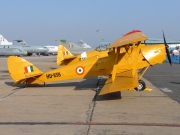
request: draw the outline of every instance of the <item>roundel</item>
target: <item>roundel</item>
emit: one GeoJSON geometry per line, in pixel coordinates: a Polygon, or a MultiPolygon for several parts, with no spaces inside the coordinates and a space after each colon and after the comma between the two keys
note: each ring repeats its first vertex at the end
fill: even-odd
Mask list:
{"type": "Polygon", "coordinates": [[[84,72],[84,68],[80,66],[79,65],[76,69],[76,73],[79,75],[83,74],[84,72]]]}

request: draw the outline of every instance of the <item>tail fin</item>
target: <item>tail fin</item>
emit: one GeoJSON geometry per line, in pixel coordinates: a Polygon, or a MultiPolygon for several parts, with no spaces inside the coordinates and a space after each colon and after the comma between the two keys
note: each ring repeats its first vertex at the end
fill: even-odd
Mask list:
{"type": "Polygon", "coordinates": [[[12,79],[16,81],[15,84],[18,84],[26,81],[27,78],[29,78],[37,76],[42,74],[44,72],[42,72],[31,63],[20,57],[14,56],[10,56],[9,58],[8,56],[8,60],[7,62],[9,73],[12,78],[12,79]]]}
{"type": "Polygon", "coordinates": [[[57,65],[60,65],[58,66],[62,65],[66,65],[73,59],[77,57],[75,56],[67,49],[62,45],[59,45],[58,47],[57,60],[56,61],[57,65]]]}
{"type": "Polygon", "coordinates": [[[7,42],[7,38],[6,40],[1,34],[0,37],[0,45],[13,45],[13,43],[8,41],[7,42]]]}
{"type": "Polygon", "coordinates": [[[29,45],[24,41],[26,40],[13,40],[22,45],[29,45]]]}
{"type": "Polygon", "coordinates": [[[74,43],[70,41],[64,40],[55,40],[61,45],[62,45],[70,50],[77,49],[82,49],[83,47],[74,43]]]}
{"type": "Polygon", "coordinates": [[[93,48],[91,46],[84,42],[85,41],[80,40],[78,43],[84,48],[93,48]]]}

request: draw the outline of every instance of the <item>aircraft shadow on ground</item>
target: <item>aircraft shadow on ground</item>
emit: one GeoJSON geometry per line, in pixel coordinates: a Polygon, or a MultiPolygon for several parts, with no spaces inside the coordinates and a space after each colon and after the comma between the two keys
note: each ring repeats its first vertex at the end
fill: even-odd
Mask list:
{"type": "Polygon", "coordinates": [[[169,82],[175,84],[180,84],[180,82],[169,82]]]}
{"type": "MultiPolygon", "coordinates": [[[[98,95],[98,94],[103,86],[105,82],[108,79],[103,79],[101,78],[98,82],[98,79],[96,78],[89,78],[84,80],[83,80],[79,82],[65,82],[49,84],[48,83],[44,85],[45,84],[31,84],[27,86],[30,87],[71,87],[71,86],[75,87],[74,90],[92,90],[98,93],[94,95],[93,101],[95,101],[110,100],[114,100],[121,99],[121,92],[116,92],[104,95],[98,95]],[[91,83],[90,84],[91,79],[97,79],[97,81],[95,81],[91,83]],[[98,90],[96,89],[99,88],[98,90]]],[[[26,85],[25,84],[21,84],[17,86],[12,90],[18,90],[24,88],[25,88],[26,85]]],[[[5,84],[9,86],[13,86],[14,82],[5,82],[5,84]]]]}
{"type": "Polygon", "coordinates": [[[94,97],[93,101],[97,101],[108,100],[118,100],[122,98],[121,96],[121,92],[113,92],[115,93],[111,93],[103,95],[98,95],[95,97],[94,97]]]}
{"type": "MultiPolygon", "coordinates": [[[[30,84],[26,87],[69,87],[73,86],[75,87],[74,90],[96,90],[97,87],[97,77],[95,78],[91,78],[85,79],[79,82],[77,82],[77,80],[72,81],[72,80],[68,82],[67,81],[65,82],[49,83],[45,83],[45,86],[43,83],[39,84],[30,84]],[[94,79],[95,79],[96,79],[95,81],[90,81],[94,79]]],[[[4,82],[5,84],[9,86],[13,86],[14,82],[13,81],[11,82],[4,82]]],[[[17,86],[16,87],[22,88],[27,86],[25,84],[21,84],[17,86]]]]}
{"type": "Polygon", "coordinates": [[[9,71],[7,70],[4,70],[0,71],[2,73],[9,73],[9,71]]]}
{"type": "MultiPolygon", "coordinates": [[[[18,90],[24,88],[26,86],[24,84],[20,84],[18,87],[14,87],[14,88],[12,91],[18,90]]],[[[13,87],[14,82],[5,82],[6,85],[11,86],[13,87]]]]}
{"type": "MultiPolygon", "coordinates": [[[[46,83],[45,85],[43,84],[30,84],[26,87],[31,87],[29,88],[36,87],[46,87],[44,88],[51,87],[69,87],[73,86],[76,88],[73,90],[86,90],[92,88],[92,85],[88,85],[86,84],[84,85],[80,84],[84,82],[65,82],[63,83],[58,83],[50,84],[46,83]]],[[[5,84],[9,86],[13,86],[14,82],[5,82],[5,84]]],[[[25,89],[26,85],[25,84],[21,84],[15,87],[23,88],[24,87],[25,89]]]]}

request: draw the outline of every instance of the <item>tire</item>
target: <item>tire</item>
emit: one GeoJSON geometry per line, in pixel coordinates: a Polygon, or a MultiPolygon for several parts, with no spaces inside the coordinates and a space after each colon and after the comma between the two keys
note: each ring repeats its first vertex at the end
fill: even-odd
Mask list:
{"type": "Polygon", "coordinates": [[[139,82],[138,87],[135,88],[136,91],[143,91],[146,87],[146,85],[144,81],[142,80],[137,81],[139,82]]]}

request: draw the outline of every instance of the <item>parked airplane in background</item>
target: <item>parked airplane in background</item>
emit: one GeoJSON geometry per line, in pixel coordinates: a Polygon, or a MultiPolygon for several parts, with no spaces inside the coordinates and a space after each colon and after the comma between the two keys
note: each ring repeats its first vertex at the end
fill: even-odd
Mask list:
{"type": "Polygon", "coordinates": [[[84,48],[93,48],[91,46],[84,42],[84,41],[81,40],[77,43],[84,48]]]}
{"type": "MultiPolygon", "coordinates": [[[[16,41],[20,44],[22,45],[20,47],[24,50],[28,52],[28,55],[31,55],[35,53],[36,54],[44,54],[48,51],[50,50],[46,47],[44,46],[30,45],[29,45],[23,40],[13,40],[16,41]]],[[[19,45],[15,45],[18,47],[19,47],[19,45]]]]}
{"type": "MultiPolygon", "coordinates": [[[[162,39],[152,38],[150,38],[144,42],[141,43],[148,44],[163,44],[164,42],[164,40],[162,39]]],[[[180,44],[180,40],[169,40],[167,39],[166,41],[168,45],[171,44],[180,44]]]]}
{"type": "Polygon", "coordinates": [[[48,51],[49,49],[47,47],[37,46],[31,46],[27,45],[21,46],[17,45],[14,45],[10,46],[0,46],[1,50],[3,48],[9,49],[16,48],[22,50],[23,50],[28,53],[26,54],[29,56],[33,54],[34,53],[39,54],[40,53],[44,53],[48,51]]]}
{"type": "Polygon", "coordinates": [[[76,55],[80,54],[84,52],[88,52],[94,50],[94,48],[89,48],[89,44],[87,47],[87,44],[84,44],[84,48],[83,46],[80,46],[76,44],[66,40],[55,40],[58,41],[59,44],[65,46],[72,54],[76,55]]]}
{"type": "Polygon", "coordinates": [[[8,41],[0,34],[0,45],[13,45],[13,43],[8,41]]]}
{"type": "Polygon", "coordinates": [[[0,34],[0,56],[22,56],[27,55],[27,51],[22,50],[24,49],[17,48],[13,48],[14,46],[12,42],[10,42],[6,39],[0,34]],[[9,47],[10,46],[12,47],[9,47]]]}
{"type": "MultiPolygon", "coordinates": [[[[150,45],[157,44],[164,44],[164,40],[163,39],[149,38],[145,41],[142,41],[142,44],[150,45]]],[[[180,40],[166,40],[167,43],[169,47],[174,46],[175,46],[179,45],[180,47],[180,40]]],[[[99,44],[103,46],[105,45],[108,46],[113,42],[105,41],[107,42],[104,41],[99,44]]]]}
{"type": "Polygon", "coordinates": [[[49,50],[44,54],[51,55],[57,55],[58,50],[58,46],[52,46],[48,45],[50,46],[44,46],[47,47],[49,50]]]}
{"type": "Polygon", "coordinates": [[[15,48],[21,50],[22,52],[26,52],[27,55],[32,55],[33,53],[40,54],[40,53],[42,54],[48,51],[49,49],[47,47],[41,46],[33,46],[27,45],[25,41],[23,40],[14,40],[21,44],[23,45],[21,46],[17,45],[13,45],[13,44],[12,42],[8,42],[1,34],[0,37],[0,47],[4,52],[6,49],[6,53],[7,51],[11,52],[13,51],[11,50],[16,51],[14,50],[15,48]]]}
{"type": "Polygon", "coordinates": [[[0,48],[0,56],[23,56],[27,55],[27,52],[23,50],[16,48],[0,48]]]}
{"type": "MultiPolygon", "coordinates": [[[[38,46],[34,45],[30,47],[39,47],[40,50],[40,48],[44,48],[49,49],[45,52],[39,52],[42,54],[49,55],[53,55],[57,54],[58,48],[58,46],[49,46],[51,45],[45,46],[38,46]]],[[[28,44],[23,40],[14,40],[21,44],[23,48],[29,47],[28,46],[28,44]]],[[[30,52],[33,50],[29,50],[30,52]]],[[[36,51],[36,53],[37,53],[37,52],[36,51]]]]}

